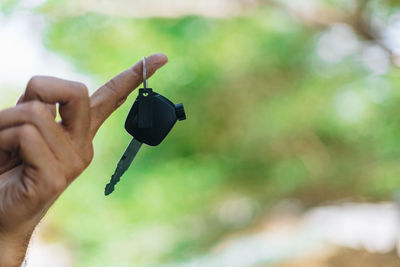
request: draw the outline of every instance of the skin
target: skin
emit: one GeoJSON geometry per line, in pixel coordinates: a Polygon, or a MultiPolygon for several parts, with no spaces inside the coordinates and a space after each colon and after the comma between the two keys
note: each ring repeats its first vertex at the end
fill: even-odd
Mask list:
{"type": "MultiPolygon", "coordinates": [[[[119,106],[123,104],[130,93],[142,83],[142,60],[112,79],[96,91],[92,96],[88,95],[88,90],[84,84],[51,77],[40,76],[34,77],[30,80],[23,95],[15,107],[0,111],[0,267],[9,267],[20,266],[25,256],[26,250],[33,231],[43,217],[56,200],[65,190],[91,163],[93,156],[93,150],[92,141],[101,125],[119,106]],[[61,122],[55,122],[56,110],[58,103],[61,122]]],[[[167,57],[162,54],[154,54],[146,59],[148,76],[152,74],[167,63],[167,57]]]]}

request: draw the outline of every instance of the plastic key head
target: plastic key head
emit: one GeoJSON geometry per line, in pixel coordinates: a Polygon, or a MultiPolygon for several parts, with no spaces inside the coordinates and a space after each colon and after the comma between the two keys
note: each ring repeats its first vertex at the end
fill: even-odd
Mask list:
{"type": "Polygon", "coordinates": [[[138,127],[142,129],[145,128],[152,128],[153,124],[153,100],[154,94],[152,90],[153,89],[140,89],[137,101],[138,103],[138,127]]]}
{"type": "Polygon", "coordinates": [[[183,120],[187,118],[182,104],[176,105],[165,97],[155,92],[149,88],[145,89],[139,89],[139,95],[132,107],[125,123],[125,128],[129,134],[130,134],[137,140],[151,146],[157,146],[163,141],[178,120],[183,120]]]}

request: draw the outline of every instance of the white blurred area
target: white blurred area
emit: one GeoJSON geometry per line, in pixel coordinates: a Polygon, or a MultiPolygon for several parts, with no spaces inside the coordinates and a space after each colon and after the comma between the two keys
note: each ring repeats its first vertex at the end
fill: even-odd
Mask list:
{"type": "MultiPolygon", "coordinates": [[[[0,68],[0,89],[3,94],[8,93],[4,90],[15,90],[22,92],[31,76],[37,75],[46,75],[59,77],[64,79],[75,80],[83,82],[90,88],[93,84],[92,79],[87,75],[85,75],[75,70],[72,64],[62,57],[46,49],[43,43],[43,32],[46,22],[44,18],[26,11],[21,11],[8,15],[0,14],[0,57],[1,61],[0,68]]],[[[33,1],[22,1],[26,5],[33,4],[33,1]]]]}
{"type": "Polygon", "coordinates": [[[385,75],[389,73],[393,65],[400,66],[400,16],[398,13],[386,23],[380,23],[381,38],[374,42],[361,40],[349,25],[341,23],[335,23],[320,35],[316,43],[316,54],[325,67],[321,70],[316,68],[316,72],[325,75],[324,71],[327,70],[327,76],[335,67],[339,69],[347,67],[358,67],[355,63],[364,68],[366,74],[362,80],[356,79],[339,90],[332,100],[334,109],[339,119],[346,123],[352,124],[361,122],[369,116],[374,109],[374,105],[381,104],[392,95],[393,90],[386,80],[385,75]]]}
{"type": "MultiPolygon", "coordinates": [[[[380,45],[374,42],[361,42],[352,28],[345,24],[338,23],[334,25],[320,36],[317,47],[317,52],[320,59],[328,63],[339,63],[348,58],[353,57],[354,60],[358,61],[373,75],[384,75],[390,70],[392,53],[396,54],[396,50],[388,51],[388,47],[380,45]]],[[[383,32],[388,32],[386,41],[390,47],[395,48],[397,43],[400,38],[400,27],[397,32],[390,29],[394,26],[390,26],[383,32]]]]}
{"type": "MultiPolygon", "coordinates": [[[[269,214],[256,225],[249,229],[226,238],[215,246],[209,253],[185,262],[174,263],[170,265],[161,265],[167,267],[213,267],[228,266],[232,267],[247,266],[264,266],[275,265],[282,262],[316,256],[322,257],[333,255],[338,248],[348,248],[383,254],[395,251],[400,255],[400,209],[397,203],[347,203],[317,207],[304,212],[301,203],[295,200],[284,200],[276,205],[269,214]]],[[[71,252],[61,243],[46,243],[40,237],[40,227],[32,241],[27,256],[27,267],[74,267],[74,258],[71,252]]],[[[248,219],[257,207],[253,201],[248,198],[240,197],[224,202],[222,206],[231,205],[234,212],[230,213],[226,210],[219,214],[220,220],[231,223],[235,221],[242,222],[244,217],[248,219]]],[[[139,247],[151,245],[152,249],[160,246],[157,242],[163,239],[159,233],[143,229],[140,234],[143,238],[135,238],[135,243],[140,243],[138,250],[142,251],[139,247]]]]}
{"type": "Polygon", "coordinates": [[[275,211],[264,221],[246,234],[240,234],[236,237],[229,238],[217,245],[214,250],[205,255],[187,262],[175,263],[167,266],[191,267],[200,266],[214,267],[225,266],[266,266],[288,261],[317,255],[328,256],[341,247],[367,251],[373,253],[388,253],[397,250],[400,255],[400,209],[395,203],[351,203],[317,207],[312,209],[301,215],[301,204],[291,200],[282,202],[276,206],[275,211]]]}
{"type": "Polygon", "coordinates": [[[71,253],[64,247],[62,243],[48,243],[41,240],[37,234],[32,240],[30,244],[30,247],[27,253],[26,259],[26,263],[25,267],[70,267],[74,266],[71,253]]]}

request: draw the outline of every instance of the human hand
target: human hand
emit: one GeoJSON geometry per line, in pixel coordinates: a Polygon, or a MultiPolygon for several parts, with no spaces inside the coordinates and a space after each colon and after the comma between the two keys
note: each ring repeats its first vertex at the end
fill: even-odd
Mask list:
{"type": "MultiPolygon", "coordinates": [[[[93,157],[92,141],[97,131],[104,121],[125,101],[127,97],[142,81],[142,60],[132,67],[113,78],[89,97],[87,88],[83,84],[51,77],[35,77],[30,80],[23,96],[15,107],[0,111],[0,267],[19,266],[23,260],[30,237],[36,226],[62,192],[79,176],[90,163],[93,157]],[[59,104],[60,122],[55,122],[56,104],[59,104]]],[[[146,59],[148,76],[167,63],[167,57],[162,54],[154,54],[146,59]]]]}

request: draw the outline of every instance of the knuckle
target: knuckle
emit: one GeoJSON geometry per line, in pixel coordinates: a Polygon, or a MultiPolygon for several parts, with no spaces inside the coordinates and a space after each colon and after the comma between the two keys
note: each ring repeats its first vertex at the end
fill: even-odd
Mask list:
{"type": "Polygon", "coordinates": [[[48,187],[48,193],[51,195],[57,195],[61,193],[66,188],[67,184],[66,179],[63,177],[54,177],[56,178],[52,180],[48,187]]]}
{"type": "Polygon", "coordinates": [[[111,91],[116,94],[117,90],[117,84],[114,78],[113,78],[110,80],[105,84],[106,88],[107,88],[111,91]]]}
{"type": "Polygon", "coordinates": [[[135,76],[136,79],[141,79],[142,77],[140,73],[139,74],[139,70],[136,70],[138,69],[134,67],[136,66],[131,66],[133,67],[129,68],[129,70],[131,74],[131,75],[135,76]]]}
{"type": "Polygon", "coordinates": [[[43,77],[41,76],[35,76],[31,77],[27,85],[26,90],[27,91],[34,91],[38,88],[39,88],[41,83],[43,79],[43,77]]]}
{"type": "Polygon", "coordinates": [[[38,116],[40,117],[46,115],[48,112],[48,110],[44,103],[34,100],[36,101],[31,101],[28,105],[28,111],[31,116],[38,117],[38,116]]]}
{"type": "Polygon", "coordinates": [[[73,91],[74,94],[76,98],[81,98],[79,99],[85,98],[89,98],[89,91],[86,85],[80,82],[74,82],[73,91]]]}
{"type": "Polygon", "coordinates": [[[94,149],[92,144],[90,144],[86,149],[84,155],[84,162],[85,168],[89,166],[93,159],[94,155],[94,149]]]}
{"type": "Polygon", "coordinates": [[[79,157],[75,157],[72,163],[73,177],[74,178],[76,177],[86,168],[84,160],[79,157]]]}
{"type": "Polygon", "coordinates": [[[65,173],[63,167],[59,163],[55,162],[52,162],[54,163],[49,166],[47,175],[52,178],[50,178],[46,179],[47,183],[46,190],[50,196],[56,196],[63,192],[67,186],[67,180],[65,176],[64,175],[65,173]]]}
{"type": "Polygon", "coordinates": [[[114,105],[113,109],[115,110],[121,105],[122,105],[125,100],[123,96],[121,97],[118,93],[118,87],[117,83],[114,78],[113,78],[106,83],[104,87],[111,93],[110,98],[112,98],[112,103],[113,101],[114,105]]]}
{"type": "Polygon", "coordinates": [[[20,138],[23,139],[36,139],[39,135],[38,131],[37,130],[34,126],[29,124],[22,125],[19,129],[18,133],[20,138]]]}

